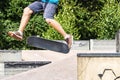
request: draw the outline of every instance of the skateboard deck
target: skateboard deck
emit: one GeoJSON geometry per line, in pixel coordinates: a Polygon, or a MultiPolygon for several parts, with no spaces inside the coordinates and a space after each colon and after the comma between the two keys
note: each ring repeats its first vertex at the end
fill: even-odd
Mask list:
{"type": "Polygon", "coordinates": [[[69,48],[67,44],[60,42],[51,40],[45,39],[35,36],[31,36],[27,38],[27,44],[34,47],[39,48],[45,49],[58,52],[64,53],[68,53],[70,49],[69,48]]]}

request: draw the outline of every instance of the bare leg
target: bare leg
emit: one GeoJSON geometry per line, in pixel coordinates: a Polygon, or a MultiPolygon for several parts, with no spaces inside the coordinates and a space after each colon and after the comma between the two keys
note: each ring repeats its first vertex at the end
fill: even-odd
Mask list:
{"type": "Polygon", "coordinates": [[[29,20],[31,15],[33,12],[30,8],[26,7],[24,10],[23,14],[19,28],[17,32],[14,32],[10,31],[9,30],[8,35],[18,40],[22,40],[23,39],[22,34],[23,36],[23,32],[29,20]]]}
{"type": "Polygon", "coordinates": [[[72,42],[73,44],[73,39],[72,35],[67,34],[62,27],[56,20],[52,19],[46,19],[46,22],[50,25],[62,35],[67,43],[69,48],[71,48],[72,42]]]}
{"type": "Polygon", "coordinates": [[[46,19],[46,22],[56,30],[65,38],[67,34],[62,27],[56,20],[52,19],[46,19]]]}
{"type": "Polygon", "coordinates": [[[24,10],[21,21],[20,26],[18,31],[19,31],[23,32],[31,16],[31,15],[33,12],[30,8],[26,7],[24,10]]]}

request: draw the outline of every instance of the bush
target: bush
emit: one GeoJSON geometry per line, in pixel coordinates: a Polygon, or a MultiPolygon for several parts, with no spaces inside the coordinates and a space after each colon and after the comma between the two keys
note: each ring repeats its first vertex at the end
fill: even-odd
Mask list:
{"type": "Polygon", "coordinates": [[[26,0],[22,1],[18,0],[13,0],[7,1],[5,0],[1,2],[0,3],[1,4],[5,6],[0,9],[1,14],[0,15],[1,19],[0,23],[1,27],[1,33],[0,37],[1,35],[0,42],[1,42],[0,45],[1,46],[0,49],[28,49],[32,48],[30,47],[26,44],[26,38],[32,35],[39,35],[41,36],[43,31],[47,30],[46,29],[46,25],[44,21],[43,20],[42,16],[36,16],[40,14],[37,14],[32,16],[30,21],[27,26],[24,33],[24,40],[22,41],[17,41],[12,38],[10,38],[7,34],[8,31],[14,31],[18,30],[19,26],[19,22],[20,22],[23,11],[23,9],[33,1],[35,0],[28,0],[30,1],[26,0]]]}
{"type": "MultiPolygon", "coordinates": [[[[55,17],[55,19],[59,22],[60,22],[61,25],[66,32],[73,35],[75,37],[73,38],[77,40],[81,37],[80,36],[78,33],[78,28],[74,25],[76,25],[76,21],[77,17],[75,15],[74,11],[76,10],[76,6],[77,2],[76,1],[78,0],[75,1],[71,0],[67,1],[69,0],[64,1],[66,0],[61,0],[61,2],[59,6],[58,5],[59,9],[58,7],[58,13],[55,17]]],[[[64,38],[56,31],[52,28],[50,28],[46,31],[48,32],[43,33],[44,37],[50,39],[60,39],[60,40],[64,38]]]]}
{"type": "MultiPolygon", "coordinates": [[[[115,35],[115,34],[120,27],[120,1],[118,0],[60,0],[60,4],[58,6],[58,11],[55,16],[55,19],[59,22],[60,22],[62,26],[66,32],[71,34],[74,36],[74,40],[80,40],[99,39],[114,39],[115,35]]],[[[36,48],[29,47],[26,43],[27,36],[28,37],[32,35],[38,35],[45,38],[50,39],[60,40],[64,38],[57,32],[54,29],[47,25],[43,18],[40,14],[38,14],[31,16],[31,19],[26,28],[24,32],[24,40],[22,41],[17,41],[11,38],[7,35],[7,32],[10,31],[18,30],[18,29],[23,11],[24,8],[32,2],[35,0],[23,0],[25,1],[17,0],[3,0],[5,1],[0,1],[1,8],[0,9],[0,27],[1,25],[0,34],[0,49],[34,49],[36,48]]]]}
{"type": "Polygon", "coordinates": [[[116,32],[120,27],[120,7],[119,3],[120,4],[118,0],[80,0],[77,4],[78,7],[77,8],[75,12],[75,16],[77,17],[76,24],[75,26],[78,28],[78,34],[82,36],[79,38],[84,40],[87,39],[89,40],[90,39],[113,39],[115,38],[115,34],[116,32]]]}

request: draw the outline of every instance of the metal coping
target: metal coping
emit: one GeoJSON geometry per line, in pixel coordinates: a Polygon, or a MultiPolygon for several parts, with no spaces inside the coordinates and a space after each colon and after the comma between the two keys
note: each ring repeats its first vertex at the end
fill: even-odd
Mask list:
{"type": "Polygon", "coordinates": [[[120,53],[79,53],[78,52],[77,57],[120,57],[120,53]]]}

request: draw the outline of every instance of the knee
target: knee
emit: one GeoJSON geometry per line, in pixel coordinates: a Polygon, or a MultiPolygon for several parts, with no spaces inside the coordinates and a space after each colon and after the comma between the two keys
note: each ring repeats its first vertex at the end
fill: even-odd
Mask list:
{"type": "Polygon", "coordinates": [[[23,13],[27,15],[30,15],[34,12],[28,7],[24,8],[24,9],[23,13]]]}
{"type": "Polygon", "coordinates": [[[50,19],[46,18],[45,20],[49,25],[53,20],[54,19],[50,19]]]}

